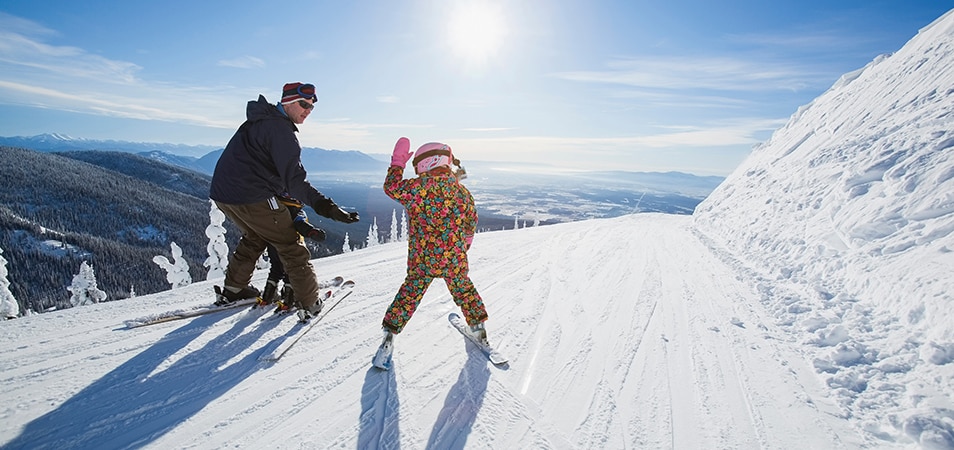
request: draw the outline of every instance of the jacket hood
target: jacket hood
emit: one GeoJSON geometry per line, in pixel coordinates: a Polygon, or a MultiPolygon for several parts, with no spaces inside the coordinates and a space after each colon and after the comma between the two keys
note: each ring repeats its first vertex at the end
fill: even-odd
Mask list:
{"type": "Polygon", "coordinates": [[[251,122],[271,119],[282,120],[286,120],[291,123],[295,130],[298,131],[298,128],[291,121],[288,117],[278,110],[277,106],[268,102],[268,101],[261,93],[256,101],[249,101],[247,105],[246,112],[247,120],[251,122]]]}

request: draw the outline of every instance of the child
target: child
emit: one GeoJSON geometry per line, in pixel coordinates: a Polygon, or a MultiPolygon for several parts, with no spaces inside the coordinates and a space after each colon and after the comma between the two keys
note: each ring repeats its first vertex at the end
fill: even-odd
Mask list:
{"type": "Polygon", "coordinates": [[[473,199],[467,188],[458,183],[458,173],[464,176],[463,170],[454,171],[454,165],[459,166],[459,161],[455,159],[449,146],[439,143],[428,143],[418,149],[413,162],[417,177],[405,180],[402,173],[411,156],[409,139],[402,137],[396,143],[384,185],[385,194],[405,206],[408,213],[409,235],[406,279],[383,317],[384,340],[374,360],[374,365],[386,369],[390,367],[393,337],[401,331],[412,316],[426,290],[434,278],[443,278],[455,302],[460,308],[473,334],[486,344],[487,338],[484,323],[488,317],[483,302],[468,274],[467,252],[476,229],[477,215],[473,199]]]}

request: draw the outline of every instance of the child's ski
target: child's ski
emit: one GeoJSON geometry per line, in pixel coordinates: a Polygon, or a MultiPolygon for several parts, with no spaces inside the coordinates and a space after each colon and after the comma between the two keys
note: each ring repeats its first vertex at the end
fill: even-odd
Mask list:
{"type": "Polygon", "coordinates": [[[453,326],[466,338],[480,349],[494,365],[501,365],[506,363],[509,361],[506,357],[491,346],[482,344],[470,331],[469,327],[461,317],[455,313],[451,313],[448,317],[448,319],[453,326]]]}

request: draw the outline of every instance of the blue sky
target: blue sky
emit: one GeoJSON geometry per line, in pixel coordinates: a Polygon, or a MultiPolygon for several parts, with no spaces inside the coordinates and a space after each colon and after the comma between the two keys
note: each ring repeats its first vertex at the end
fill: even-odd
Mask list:
{"type": "Polygon", "coordinates": [[[275,102],[285,81],[316,83],[321,102],[300,130],[299,139],[304,146],[388,154],[399,136],[410,137],[413,148],[430,141],[448,142],[460,159],[543,163],[571,169],[676,170],[703,175],[726,175],[800,107],[827,90],[842,74],[861,68],[877,56],[898,50],[921,29],[953,7],[947,0],[732,1],[688,0],[617,1],[585,0],[460,1],[456,0],[267,2],[242,0],[216,1],[67,1],[3,0],[0,4],[0,137],[60,133],[79,138],[224,146],[244,117],[246,103],[261,94],[275,102]]]}

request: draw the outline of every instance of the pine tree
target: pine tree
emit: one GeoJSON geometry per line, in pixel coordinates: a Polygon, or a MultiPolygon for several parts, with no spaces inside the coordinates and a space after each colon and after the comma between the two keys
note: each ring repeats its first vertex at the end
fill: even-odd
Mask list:
{"type": "Polygon", "coordinates": [[[216,206],[214,201],[210,200],[211,205],[210,214],[210,223],[206,230],[206,235],[210,240],[207,246],[209,257],[204,261],[204,266],[208,268],[206,279],[209,280],[224,277],[226,268],[228,264],[228,255],[229,251],[225,236],[227,230],[223,225],[226,216],[216,206]]]}
{"type": "Polygon", "coordinates": [[[171,242],[171,249],[174,263],[164,256],[158,255],[153,258],[153,262],[157,264],[167,272],[167,281],[171,284],[171,288],[174,289],[186,286],[192,283],[191,275],[189,273],[189,267],[187,261],[183,258],[181,248],[175,242],[171,242]]]}
{"type": "Polygon", "coordinates": [[[106,299],[107,295],[104,291],[98,289],[96,279],[93,268],[86,261],[82,261],[79,272],[73,277],[71,286],[66,288],[72,293],[70,300],[72,306],[80,306],[102,302],[106,299]]]}
{"type": "Polygon", "coordinates": [[[7,319],[16,318],[19,314],[19,306],[11,291],[9,289],[10,283],[8,280],[8,271],[6,267],[7,263],[6,259],[2,255],[4,250],[0,249],[0,317],[7,319]]]}
{"type": "Polygon", "coordinates": [[[344,235],[344,240],[342,248],[342,252],[345,253],[351,252],[352,250],[350,246],[348,233],[346,232],[345,237],[344,235]]]}
{"type": "Polygon", "coordinates": [[[375,246],[379,244],[378,235],[378,228],[376,220],[376,217],[375,217],[371,226],[370,227],[368,235],[366,241],[366,248],[371,248],[369,247],[375,246]]]}
{"type": "Polygon", "coordinates": [[[390,231],[387,242],[399,242],[397,219],[396,214],[396,209],[392,209],[392,215],[390,231]]]}

